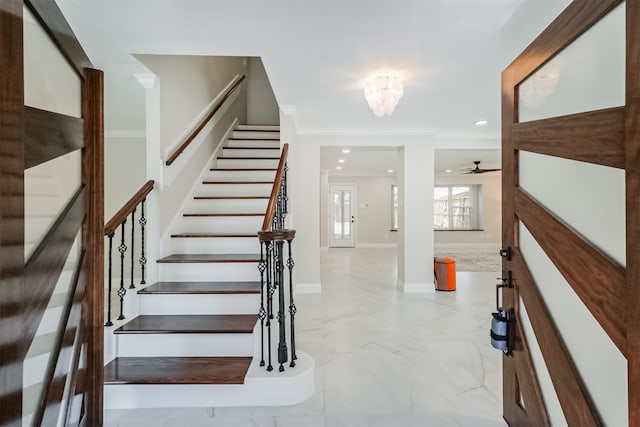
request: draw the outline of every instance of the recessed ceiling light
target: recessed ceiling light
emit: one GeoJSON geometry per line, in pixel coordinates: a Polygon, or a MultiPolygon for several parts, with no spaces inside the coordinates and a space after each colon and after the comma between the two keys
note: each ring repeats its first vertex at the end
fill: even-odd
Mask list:
{"type": "Polygon", "coordinates": [[[336,169],[338,170],[342,170],[342,167],[341,166],[337,166],[336,169]]]}
{"type": "Polygon", "coordinates": [[[388,173],[392,173],[395,171],[392,169],[388,169],[387,171],[388,173]]]}
{"type": "Polygon", "coordinates": [[[338,161],[339,163],[343,163],[346,161],[343,159],[339,159],[338,161]]]}
{"type": "Polygon", "coordinates": [[[450,169],[448,169],[444,171],[447,173],[452,173],[452,170],[450,169]]]}
{"type": "Polygon", "coordinates": [[[479,126],[485,125],[489,122],[486,120],[478,120],[474,122],[474,125],[479,126]]]}
{"type": "Polygon", "coordinates": [[[351,152],[351,150],[349,149],[343,149],[342,152],[343,153],[347,154],[351,152]]]}

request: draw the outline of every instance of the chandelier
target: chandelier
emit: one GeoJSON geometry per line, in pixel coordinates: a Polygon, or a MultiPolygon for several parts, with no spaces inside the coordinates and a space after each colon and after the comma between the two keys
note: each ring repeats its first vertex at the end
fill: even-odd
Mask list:
{"type": "Polygon", "coordinates": [[[399,77],[395,73],[390,75],[379,75],[365,82],[364,91],[365,98],[376,116],[379,117],[388,116],[392,114],[399,100],[403,94],[403,84],[399,77]]]}

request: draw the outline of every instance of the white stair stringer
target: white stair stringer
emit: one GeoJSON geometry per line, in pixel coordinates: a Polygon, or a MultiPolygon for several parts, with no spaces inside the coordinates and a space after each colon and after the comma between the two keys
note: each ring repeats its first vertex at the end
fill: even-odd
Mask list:
{"type": "Polygon", "coordinates": [[[259,359],[254,357],[243,384],[229,385],[163,385],[129,384],[104,385],[104,409],[123,409],[173,407],[258,406],[283,406],[294,405],[305,401],[313,395],[315,386],[314,377],[315,361],[305,352],[298,352],[295,368],[290,368],[287,363],[285,372],[279,372],[276,364],[272,372],[267,372],[265,367],[259,367],[259,359]]]}

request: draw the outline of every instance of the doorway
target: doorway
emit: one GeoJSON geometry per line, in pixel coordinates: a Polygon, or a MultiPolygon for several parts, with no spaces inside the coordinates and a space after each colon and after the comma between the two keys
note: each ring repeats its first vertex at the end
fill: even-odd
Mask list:
{"type": "Polygon", "coordinates": [[[328,217],[330,234],[329,235],[329,247],[355,247],[356,223],[355,211],[356,203],[356,184],[343,184],[341,185],[331,185],[329,191],[329,213],[328,217]]]}

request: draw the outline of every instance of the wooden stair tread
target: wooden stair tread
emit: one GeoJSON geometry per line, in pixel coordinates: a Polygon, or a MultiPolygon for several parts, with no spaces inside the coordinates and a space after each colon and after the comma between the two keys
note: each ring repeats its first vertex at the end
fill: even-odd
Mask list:
{"type": "Polygon", "coordinates": [[[264,199],[268,199],[271,197],[267,196],[194,196],[194,200],[233,200],[237,199],[239,200],[243,200],[264,199]]]}
{"type": "Polygon", "coordinates": [[[149,295],[154,294],[259,294],[261,289],[261,283],[257,281],[245,281],[243,282],[158,282],[138,291],[137,294],[145,294],[149,295]]]}
{"type": "Polygon", "coordinates": [[[218,156],[217,158],[221,160],[278,160],[281,158],[279,157],[241,157],[235,156],[231,157],[223,156],[218,156]]]}
{"type": "Polygon", "coordinates": [[[110,384],[243,384],[252,359],[251,357],[127,357],[115,359],[104,367],[104,384],[110,384]]]}
{"type": "Polygon", "coordinates": [[[250,233],[246,234],[238,233],[231,233],[227,234],[217,233],[182,233],[178,234],[172,234],[170,238],[257,238],[259,234],[255,233],[250,233]]]}
{"type": "Polygon", "coordinates": [[[243,314],[237,314],[233,315],[140,315],[115,330],[114,333],[119,334],[160,334],[183,333],[252,333],[258,318],[257,314],[253,315],[243,314]]]}
{"type": "Polygon", "coordinates": [[[254,262],[259,262],[259,255],[249,254],[173,254],[157,260],[158,263],[231,263],[254,262]]]}
{"type": "MultiPolygon", "coordinates": [[[[233,147],[225,146],[227,147],[222,147],[223,149],[240,150],[280,150],[280,147],[259,147],[261,146],[256,147],[250,146],[251,147],[241,146],[237,147],[233,147]]],[[[269,139],[248,139],[244,138],[242,139],[232,139],[238,141],[238,140],[251,141],[260,141],[258,140],[272,141],[269,139]]]]}
{"type": "Polygon", "coordinates": [[[243,171],[247,172],[252,171],[277,171],[277,168],[210,168],[210,171],[225,171],[229,172],[238,171],[238,172],[243,171]]]}
{"type": "Polygon", "coordinates": [[[229,138],[229,140],[238,141],[251,141],[255,140],[274,141],[280,141],[280,138],[266,138],[262,137],[250,138],[235,138],[231,137],[233,138],[229,138]]]}
{"type": "Polygon", "coordinates": [[[259,216],[263,216],[266,214],[263,212],[261,213],[184,213],[183,216],[186,217],[244,217],[259,216]]]}
{"type": "Polygon", "coordinates": [[[222,185],[231,184],[242,185],[269,184],[273,184],[273,181],[204,181],[201,183],[209,185],[222,185]]]}

